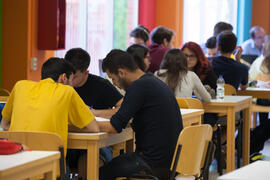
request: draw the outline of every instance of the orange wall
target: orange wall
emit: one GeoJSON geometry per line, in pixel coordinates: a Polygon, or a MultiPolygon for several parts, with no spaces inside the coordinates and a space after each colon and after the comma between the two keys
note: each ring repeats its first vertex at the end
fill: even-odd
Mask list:
{"type": "Polygon", "coordinates": [[[2,58],[2,87],[11,90],[16,81],[27,78],[26,74],[27,68],[26,59],[27,61],[27,41],[28,36],[27,31],[28,5],[27,0],[19,0],[21,1],[13,0],[2,0],[2,11],[3,12],[2,19],[2,31],[3,35],[2,44],[3,49],[2,58]]]}
{"type": "Polygon", "coordinates": [[[175,34],[174,40],[175,40],[174,46],[177,48],[182,44],[183,24],[183,1],[185,0],[157,0],[156,15],[156,26],[162,25],[174,30],[175,34]]]}
{"type": "Polygon", "coordinates": [[[15,83],[19,80],[25,79],[36,80],[36,81],[40,80],[40,70],[41,66],[45,60],[49,57],[54,55],[54,51],[45,51],[37,49],[37,0],[3,0],[2,3],[3,14],[2,15],[2,31],[3,35],[2,44],[3,48],[2,59],[2,87],[11,90],[15,83]],[[38,68],[36,71],[30,70],[30,58],[35,56],[38,60],[38,68]]]}
{"type": "Polygon", "coordinates": [[[251,26],[255,26],[256,25],[260,26],[264,28],[267,34],[270,34],[270,1],[268,0],[253,0],[252,9],[252,19],[251,26]]]}

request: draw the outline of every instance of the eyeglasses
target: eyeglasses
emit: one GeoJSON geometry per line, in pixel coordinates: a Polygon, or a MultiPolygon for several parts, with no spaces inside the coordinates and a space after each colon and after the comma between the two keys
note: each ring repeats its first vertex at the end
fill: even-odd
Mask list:
{"type": "Polygon", "coordinates": [[[186,58],[194,59],[197,58],[196,55],[192,54],[191,55],[185,54],[183,54],[187,57],[186,58]]]}

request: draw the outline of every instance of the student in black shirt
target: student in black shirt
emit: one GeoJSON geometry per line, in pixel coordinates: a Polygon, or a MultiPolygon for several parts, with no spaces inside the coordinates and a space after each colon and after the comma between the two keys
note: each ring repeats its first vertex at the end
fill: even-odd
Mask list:
{"type": "MultiPolygon", "coordinates": [[[[84,50],[80,48],[73,48],[66,52],[65,59],[70,62],[73,66],[76,72],[74,76],[72,84],[75,89],[86,105],[90,107],[91,111],[95,116],[107,118],[111,118],[111,116],[117,112],[122,102],[122,96],[114,86],[107,80],[95,75],[89,73],[88,68],[90,64],[90,55],[84,50]]],[[[84,165],[86,150],[68,150],[69,157],[68,162],[71,168],[77,168],[77,163],[80,170],[80,176],[86,176],[86,172],[82,171],[86,169],[84,165]]],[[[112,151],[110,147],[105,147],[100,149],[100,156],[105,162],[109,162],[112,158],[112,151]]]]}
{"type": "Polygon", "coordinates": [[[221,56],[213,57],[212,63],[213,69],[217,76],[222,75],[225,81],[225,83],[229,84],[235,87],[236,91],[240,86],[241,91],[247,88],[248,86],[248,67],[245,65],[231,58],[231,57],[233,53],[236,48],[237,38],[231,31],[223,31],[218,35],[217,40],[217,45],[219,52],[220,50],[221,56]]]}
{"type": "Polygon", "coordinates": [[[120,133],[127,125],[131,118],[133,118],[131,125],[135,133],[136,143],[136,151],[133,153],[129,153],[123,154],[115,158],[106,165],[100,168],[100,180],[106,180],[115,179],[116,177],[127,176],[134,174],[143,172],[147,173],[151,173],[161,179],[168,179],[169,171],[178,136],[183,127],[180,111],[174,95],[167,85],[151,74],[146,74],[141,70],[138,67],[133,59],[133,57],[126,52],[119,50],[112,50],[105,58],[102,65],[103,70],[112,80],[114,84],[120,88],[125,90],[126,92],[123,102],[118,112],[112,116],[110,122],[99,122],[100,130],[112,133],[120,133]]]}
{"type": "Polygon", "coordinates": [[[90,62],[90,55],[84,50],[80,48],[73,48],[68,51],[65,56],[65,59],[71,63],[76,71],[74,75],[73,85],[75,89],[80,96],[86,104],[90,107],[94,115],[106,118],[110,118],[115,112],[117,112],[122,102],[122,96],[114,86],[107,80],[95,75],[89,73],[88,69],[90,62]]]}

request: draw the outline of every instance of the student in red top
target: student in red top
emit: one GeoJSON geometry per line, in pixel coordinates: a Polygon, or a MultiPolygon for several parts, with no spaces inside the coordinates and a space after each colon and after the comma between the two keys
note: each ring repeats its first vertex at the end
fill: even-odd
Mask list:
{"type": "Polygon", "coordinates": [[[163,26],[158,26],[152,31],[150,35],[151,43],[149,47],[150,57],[150,61],[151,63],[149,68],[148,71],[153,73],[158,70],[160,69],[160,65],[164,55],[167,51],[173,47],[173,45],[174,39],[173,41],[174,36],[174,32],[171,30],[163,26]]]}

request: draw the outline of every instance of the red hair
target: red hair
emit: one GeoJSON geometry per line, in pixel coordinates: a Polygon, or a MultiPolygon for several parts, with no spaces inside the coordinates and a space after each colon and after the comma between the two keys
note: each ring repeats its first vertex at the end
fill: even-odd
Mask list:
{"type": "Polygon", "coordinates": [[[187,48],[195,54],[198,60],[196,66],[194,67],[194,71],[198,76],[202,82],[203,82],[208,72],[210,67],[210,63],[204,54],[201,48],[197,43],[193,42],[190,41],[182,45],[180,48],[182,51],[185,48],[187,48]]]}

